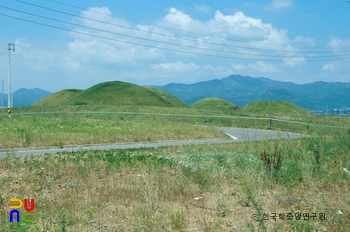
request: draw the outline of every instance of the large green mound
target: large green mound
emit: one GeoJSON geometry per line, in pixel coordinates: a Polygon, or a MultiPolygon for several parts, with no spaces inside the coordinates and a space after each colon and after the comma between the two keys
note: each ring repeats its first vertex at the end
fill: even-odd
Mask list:
{"type": "MultiPolygon", "coordinates": [[[[284,101],[272,101],[271,104],[271,115],[306,115],[310,114],[309,112],[302,108],[292,103],[284,101]]],[[[265,100],[261,100],[248,104],[242,108],[245,112],[263,115],[269,115],[269,101],[265,100]]]]}
{"type": "MultiPolygon", "coordinates": [[[[78,105],[119,106],[149,106],[172,107],[187,107],[187,105],[183,102],[174,96],[159,89],[151,87],[144,87],[129,83],[117,81],[111,82],[104,82],[91,87],[72,96],[71,98],[63,100],[59,99],[56,100],[57,104],[58,105],[78,105]]],[[[54,94],[46,98],[54,98],[54,94]]],[[[60,94],[56,97],[60,98],[60,94]]],[[[46,101],[45,97],[42,101],[46,101]]],[[[53,103],[56,102],[51,100],[52,103],[53,103]]],[[[61,91],[55,94],[63,92],[61,91]]],[[[35,106],[38,104],[34,104],[35,106]]],[[[53,104],[50,106],[54,106],[53,104]]]]}
{"type": "Polygon", "coordinates": [[[226,100],[218,98],[206,98],[196,102],[191,106],[195,108],[202,109],[216,111],[236,111],[241,110],[237,106],[226,100]]]}
{"type": "Polygon", "coordinates": [[[66,105],[69,100],[73,97],[83,92],[83,90],[71,89],[66,89],[68,90],[63,90],[52,94],[40,100],[33,104],[33,106],[39,106],[43,107],[54,106],[66,105]]]}

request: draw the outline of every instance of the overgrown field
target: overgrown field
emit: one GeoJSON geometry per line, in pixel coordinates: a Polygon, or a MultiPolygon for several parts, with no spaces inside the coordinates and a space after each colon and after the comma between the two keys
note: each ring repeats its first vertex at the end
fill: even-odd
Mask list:
{"type": "MultiPolygon", "coordinates": [[[[9,153],[8,157],[0,160],[0,231],[182,231],[347,231],[350,226],[350,145],[349,117],[309,116],[297,120],[310,124],[344,126],[346,129],[332,128],[320,128],[307,125],[300,125],[272,120],[272,127],[276,129],[295,131],[313,136],[308,138],[271,141],[244,142],[228,144],[200,145],[101,151],[85,151],[33,157],[15,158],[9,153]],[[34,223],[9,222],[10,198],[35,198],[34,223]]],[[[227,136],[217,130],[213,126],[236,126],[256,128],[266,128],[267,120],[246,119],[215,116],[247,116],[240,113],[234,115],[217,112],[188,109],[146,108],[119,108],[113,110],[155,113],[145,114],[88,113],[86,108],[80,107],[60,109],[70,112],[86,112],[81,114],[58,113],[23,115],[14,114],[11,118],[0,116],[0,149],[15,147],[63,146],[77,144],[128,142],[182,139],[217,138],[227,136]],[[183,115],[167,116],[158,114],[181,114],[197,115],[195,116],[183,115]]],[[[37,108],[25,108],[26,113],[34,112],[37,108]]]]}
{"type": "Polygon", "coordinates": [[[347,231],[350,227],[350,173],[344,170],[350,170],[350,135],[319,135],[308,139],[267,141],[244,143],[167,147],[155,149],[136,149],[81,152],[34,157],[16,158],[9,157],[0,161],[0,206],[1,210],[0,225],[3,231],[180,231],[347,231]],[[35,219],[33,223],[9,223],[9,198],[35,198],[35,219]]]}
{"type": "Polygon", "coordinates": [[[212,127],[206,127],[188,124],[184,121],[161,120],[158,116],[112,115],[69,115],[50,115],[15,115],[10,118],[4,117],[0,117],[0,149],[8,148],[57,146],[62,147],[68,145],[87,144],[110,143],[138,142],[143,141],[178,140],[187,139],[222,138],[228,135],[212,127]]]}
{"type": "MultiPolygon", "coordinates": [[[[217,130],[212,126],[229,126],[249,128],[261,128],[265,129],[271,126],[272,129],[277,130],[301,133],[312,135],[313,133],[332,134],[336,133],[345,134],[350,132],[350,117],[338,117],[310,115],[302,119],[289,119],[290,121],[281,121],[274,117],[269,125],[269,119],[258,117],[254,118],[241,112],[223,114],[219,111],[213,111],[197,110],[189,108],[185,109],[175,109],[164,107],[121,107],[111,109],[120,112],[105,112],[106,108],[96,109],[92,112],[87,112],[88,108],[78,107],[62,107],[63,112],[35,112],[43,108],[29,107],[24,109],[25,113],[19,114],[18,112],[9,118],[4,115],[4,109],[0,109],[0,149],[24,147],[33,147],[54,146],[63,147],[69,145],[74,145],[104,143],[116,143],[150,141],[210,138],[218,138],[227,137],[224,133],[217,130]],[[333,129],[325,126],[335,126],[333,129]],[[206,125],[210,127],[203,127],[199,125],[206,125]]],[[[285,115],[284,119],[289,118],[285,115]]]]}

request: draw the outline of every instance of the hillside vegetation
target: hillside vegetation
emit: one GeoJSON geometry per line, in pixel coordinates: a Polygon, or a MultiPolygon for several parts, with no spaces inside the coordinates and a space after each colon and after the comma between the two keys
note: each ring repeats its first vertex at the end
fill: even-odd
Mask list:
{"type": "MultiPolygon", "coordinates": [[[[292,103],[283,101],[272,101],[271,104],[271,114],[272,116],[289,115],[310,115],[310,113],[304,109],[292,103]]],[[[265,100],[259,100],[261,101],[256,101],[249,104],[243,107],[243,110],[248,113],[250,113],[262,115],[269,115],[269,101],[265,100]]]]}
{"type": "Polygon", "coordinates": [[[34,106],[43,106],[45,105],[50,106],[73,105],[84,105],[115,106],[149,106],[172,107],[187,107],[186,104],[174,96],[165,92],[162,90],[151,87],[144,87],[129,83],[117,81],[111,82],[104,82],[91,87],[83,91],[75,90],[64,90],[51,95],[34,104],[34,106]]]}
{"type": "Polygon", "coordinates": [[[206,98],[196,102],[191,106],[198,109],[199,109],[215,111],[236,111],[240,110],[239,107],[236,106],[230,102],[226,100],[218,98],[206,98]]]}
{"type": "Polygon", "coordinates": [[[57,106],[66,105],[69,100],[73,97],[77,95],[82,92],[83,92],[83,90],[73,89],[65,89],[67,90],[62,90],[58,92],[52,94],[40,100],[33,104],[33,106],[44,107],[57,106]]]}

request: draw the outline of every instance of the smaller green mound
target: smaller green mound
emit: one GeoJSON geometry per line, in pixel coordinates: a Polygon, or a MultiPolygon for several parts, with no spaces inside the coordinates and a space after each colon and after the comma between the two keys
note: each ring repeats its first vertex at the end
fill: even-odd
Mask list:
{"type": "MultiPolygon", "coordinates": [[[[281,116],[296,115],[309,115],[310,113],[306,110],[292,103],[284,101],[272,101],[271,104],[271,114],[272,116],[277,115],[281,116]]],[[[248,113],[250,113],[262,115],[269,115],[269,101],[267,100],[260,100],[249,104],[243,107],[243,110],[248,113]]]]}
{"type": "Polygon", "coordinates": [[[66,89],[68,90],[63,90],[52,94],[38,101],[31,106],[45,107],[56,106],[64,105],[73,97],[83,92],[83,90],[73,89],[66,89]]]}
{"type": "Polygon", "coordinates": [[[194,108],[207,110],[216,111],[237,111],[241,110],[237,106],[226,100],[218,98],[206,98],[196,102],[191,106],[194,108]]]}

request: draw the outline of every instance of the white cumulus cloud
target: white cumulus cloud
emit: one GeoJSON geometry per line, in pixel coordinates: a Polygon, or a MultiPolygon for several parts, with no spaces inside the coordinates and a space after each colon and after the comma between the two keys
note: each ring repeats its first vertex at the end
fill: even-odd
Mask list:
{"type": "Polygon", "coordinates": [[[331,64],[327,63],[329,64],[325,64],[322,69],[322,70],[327,71],[333,71],[335,69],[335,65],[331,64]]]}
{"type": "Polygon", "coordinates": [[[331,37],[331,38],[327,45],[331,50],[335,52],[340,51],[344,48],[346,47],[346,42],[342,39],[334,37],[331,37]]]}

